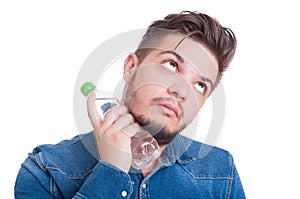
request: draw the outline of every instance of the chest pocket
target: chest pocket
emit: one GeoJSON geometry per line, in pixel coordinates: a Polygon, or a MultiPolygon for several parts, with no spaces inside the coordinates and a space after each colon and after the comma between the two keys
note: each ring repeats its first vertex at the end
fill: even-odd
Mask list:
{"type": "Polygon", "coordinates": [[[226,198],[230,190],[232,180],[228,174],[215,172],[209,172],[209,169],[205,168],[203,171],[198,164],[198,170],[195,164],[187,163],[189,164],[180,164],[178,163],[157,173],[157,176],[153,176],[150,180],[150,193],[151,199],[155,194],[155,198],[168,198],[179,199],[183,198],[187,199],[191,198],[226,198]],[[156,186],[159,184],[168,185],[166,186],[156,186]]]}

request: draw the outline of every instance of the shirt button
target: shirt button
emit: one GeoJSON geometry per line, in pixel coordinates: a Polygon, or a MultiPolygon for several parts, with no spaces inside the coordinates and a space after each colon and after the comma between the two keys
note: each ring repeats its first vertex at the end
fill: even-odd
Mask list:
{"type": "Polygon", "coordinates": [[[142,187],[144,189],[148,186],[145,184],[143,184],[142,187]]]}
{"type": "Polygon", "coordinates": [[[127,196],[127,192],[126,191],[122,191],[121,193],[122,197],[126,197],[127,196]]]}

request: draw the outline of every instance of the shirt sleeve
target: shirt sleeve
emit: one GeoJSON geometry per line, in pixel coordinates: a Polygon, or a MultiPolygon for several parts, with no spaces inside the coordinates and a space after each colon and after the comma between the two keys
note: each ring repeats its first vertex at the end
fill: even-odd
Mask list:
{"type": "Polygon", "coordinates": [[[43,199],[66,198],[82,199],[101,198],[123,198],[130,198],[133,190],[132,186],[132,182],[129,175],[115,167],[114,166],[102,161],[98,161],[93,170],[78,190],[64,190],[64,195],[55,185],[55,183],[52,179],[51,175],[36,162],[34,162],[31,158],[27,158],[23,164],[18,174],[15,185],[15,199],[38,199],[43,198],[43,199]],[[67,192],[68,196],[65,195],[67,192]]]}
{"type": "Polygon", "coordinates": [[[31,158],[27,158],[22,165],[17,176],[14,189],[15,199],[30,199],[28,198],[35,199],[41,198],[48,199],[52,199],[57,196],[52,192],[51,187],[51,179],[44,170],[39,167],[31,158]]]}
{"type": "Polygon", "coordinates": [[[235,165],[233,162],[232,169],[232,181],[230,193],[230,199],[244,199],[246,198],[242,184],[235,165]]]}
{"type": "Polygon", "coordinates": [[[129,174],[122,171],[112,165],[102,161],[99,161],[95,167],[92,173],[84,183],[76,194],[74,198],[77,199],[105,198],[117,198],[115,199],[122,198],[129,198],[133,191],[132,184],[133,183],[130,178],[129,174]]]}

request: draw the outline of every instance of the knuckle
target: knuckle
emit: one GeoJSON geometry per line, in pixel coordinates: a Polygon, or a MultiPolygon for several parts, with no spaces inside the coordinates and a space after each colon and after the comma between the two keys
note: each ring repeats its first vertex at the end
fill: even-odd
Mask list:
{"type": "Polygon", "coordinates": [[[131,129],[127,128],[123,129],[122,130],[123,134],[125,134],[127,136],[132,136],[132,134],[131,129]]]}
{"type": "Polygon", "coordinates": [[[115,143],[120,143],[124,141],[125,139],[124,138],[124,134],[122,133],[114,133],[116,134],[112,134],[111,137],[110,136],[112,142],[115,143]]]}
{"type": "Polygon", "coordinates": [[[141,131],[142,130],[141,126],[137,123],[133,123],[132,125],[135,130],[137,131],[141,131]]]}
{"type": "Polygon", "coordinates": [[[106,129],[104,132],[103,130],[103,135],[107,138],[111,138],[114,134],[112,129],[110,128],[106,129]]]}
{"type": "Polygon", "coordinates": [[[116,123],[115,121],[114,125],[117,130],[121,130],[123,128],[124,124],[123,125],[124,122],[120,120],[116,120],[116,123]]]}
{"type": "Polygon", "coordinates": [[[130,123],[134,122],[135,119],[134,118],[132,114],[126,114],[128,115],[128,119],[130,123]]]}

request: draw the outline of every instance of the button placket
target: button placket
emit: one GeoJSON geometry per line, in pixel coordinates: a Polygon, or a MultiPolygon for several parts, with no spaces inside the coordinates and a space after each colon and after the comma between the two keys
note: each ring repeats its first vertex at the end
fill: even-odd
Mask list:
{"type": "Polygon", "coordinates": [[[140,187],[140,194],[141,198],[146,199],[148,198],[148,191],[147,187],[148,189],[147,185],[148,186],[146,182],[145,182],[141,184],[140,187]]]}

